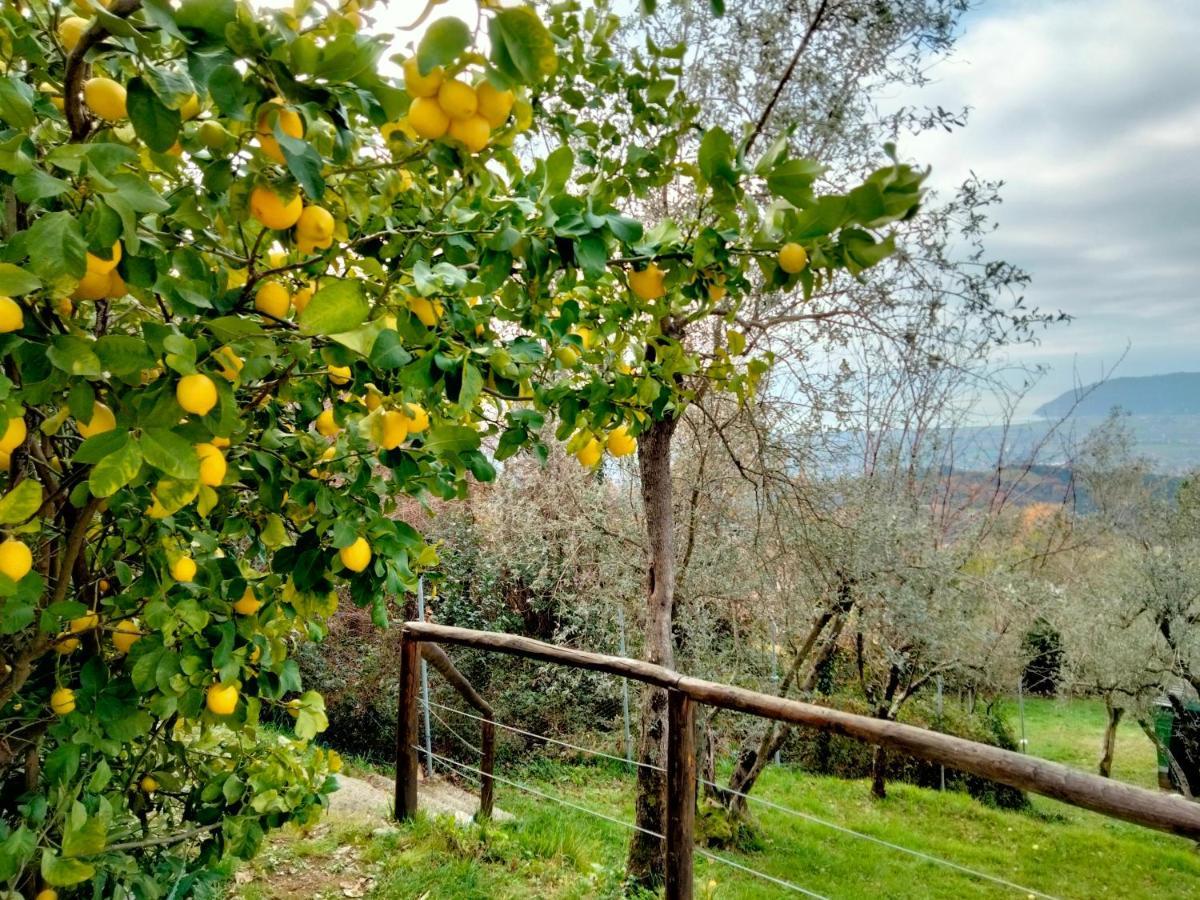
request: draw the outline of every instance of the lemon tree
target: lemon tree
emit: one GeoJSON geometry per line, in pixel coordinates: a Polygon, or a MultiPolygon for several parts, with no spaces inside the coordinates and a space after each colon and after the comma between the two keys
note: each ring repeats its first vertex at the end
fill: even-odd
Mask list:
{"type": "Polygon", "coordinates": [[[0,884],[25,892],[79,888],[149,897],[192,890],[222,855],[251,856],[269,829],[319,815],[340,760],[312,741],[325,725],[322,697],[304,688],[292,653],[298,642],[319,639],[340,597],[370,609],[379,625],[437,554],[396,512],[400,495],[454,500],[522,450],[545,455],[551,433],[586,466],[655,446],[701,383],[748,397],[770,362],[748,354],[735,317],[747,291],[812,291],[845,270],[854,275],[891,252],[886,226],[916,209],[922,175],[892,160],[851,193],[817,197],[818,165],[789,157],[782,142],[750,161],[741,138],[715,127],[694,140],[694,109],[675,90],[675,47],[622,66],[607,45],[617,21],[605,8],[480,6],[480,28],[442,17],[407,54],[392,58],[366,4],[311,4],[269,13],[233,0],[115,0],[70,8],[38,0],[0,12],[0,187],[4,198],[0,237],[0,469],[0,658],[0,884]],[[688,221],[640,221],[644,198],[680,184],[702,199],[688,221]]]}

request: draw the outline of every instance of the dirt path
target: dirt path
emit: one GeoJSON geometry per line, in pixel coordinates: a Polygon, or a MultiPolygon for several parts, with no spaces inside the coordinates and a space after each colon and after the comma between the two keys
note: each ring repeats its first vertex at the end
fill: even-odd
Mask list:
{"type": "MultiPolygon", "coordinates": [[[[331,797],[329,810],[319,824],[307,829],[287,828],[271,836],[258,857],[235,872],[229,896],[230,900],[324,900],[366,897],[375,886],[380,866],[367,860],[365,852],[373,837],[391,833],[397,826],[390,818],[395,784],[389,778],[369,773],[361,777],[338,775],[339,788],[331,797]]],[[[420,809],[430,815],[451,814],[460,826],[469,826],[478,807],[478,797],[437,777],[421,782],[418,793],[420,809]]],[[[510,814],[496,808],[494,816],[499,822],[513,819],[510,814]]]]}

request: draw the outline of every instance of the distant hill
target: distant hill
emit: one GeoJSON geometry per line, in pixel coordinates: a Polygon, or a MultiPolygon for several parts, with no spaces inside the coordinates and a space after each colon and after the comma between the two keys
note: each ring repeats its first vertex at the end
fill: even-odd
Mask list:
{"type": "Polygon", "coordinates": [[[1105,417],[1115,406],[1134,416],[1200,415],[1200,373],[1175,373],[1164,375],[1114,378],[1097,386],[1093,385],[1077,391],[1069,391],[1037,409],[1035,415],[1055,419],[1071,413],[1077,398],[1086,393],[1073,414],[1082,417],[1105,417]]]}

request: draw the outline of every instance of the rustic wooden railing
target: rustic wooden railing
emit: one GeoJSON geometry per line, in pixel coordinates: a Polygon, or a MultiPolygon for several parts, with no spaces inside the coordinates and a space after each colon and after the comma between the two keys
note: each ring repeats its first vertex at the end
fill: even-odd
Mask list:
{"type": "Polygon", "coordinates": [[[481,715],[480,809],[479,818],[491,819],[494,802],[494,787],[495,729],[493,708],[476,691],[440,647],[432,643],[401,639],[400,698],[396,744],[397,773],[394,804],[397,819],[409,819],[417,810],[418,765],[416,753],[412,748],[418,739],[417,705],[418,653],[481,715]]]}
{"type": "MultiPolygon", "coordinates": [[[[417,646],[422,647],[427,659],[455,685],[462,695],[494,723],[492,712],[439,649],[437,656],[448,668],[444,669],[426,650],[435,643],[466,646],[630,678],[668,691],[667,819],[665,835],[667,868],[665,874],[667,900],[689,900],[692,896],[694,802],[679,800],[696,797],[694,702],[809,727],[879,745],[1136,824],[1200,841],[1200,804],[1107,779],[1036,758],[944,734],[686,676],[643,661],[561,647],[511,634],[485,632],[421,622],[408,622],[401,631],[400,715],[397,737],[396,816],[404,820],[416,812],[417,768],[417,646]]],[[[487,751],[485,730],[485,765],[489,811],[491,804],[491,778],[494,750],[487,751]]]]}

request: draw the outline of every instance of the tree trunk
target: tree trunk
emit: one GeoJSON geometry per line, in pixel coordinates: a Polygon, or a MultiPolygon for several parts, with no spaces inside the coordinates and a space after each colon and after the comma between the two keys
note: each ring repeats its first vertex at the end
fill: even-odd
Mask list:
{"type": "Polygon", "coordinates": [[[1114,705],[1112,695],[1107,695],[1105,699],[1107,715],[1107,720],[1103,743],[1103,754],[1098,767],[1099,774],[1103,777],[1107,778],[1111,776],[1111,771],[1115,750],[1118,726],[1124,713],[1124,709],[1114,705]]]}
{"type": "Polygon", "coordinates": [[[887,756],[885,748],[881,746],[875,746],[872,761],[872,784],[871,791],[872,795],[879,799],[886,799],[886,778],[887,756]]]}
{"type": "MultiPolygon", "coordinates": [[[[677,419],[668,418],[654,423],[639,436],[639,461],[648,543],[647,613],[645,642],[647,661],[674,669],[673,623],[675,575],[673,503],[671,473],[671,445],[677,419]]],[[[641,715],[638,748],[639,762],[636,807],[637,828],[660,835],[665,834],[666,782],[665,776],[667,695],[664,689],[646,689],[641,715]]],[[[661,839],[638,830],[631,840],[627,868],[628,879],[636,886],[652,886],[661,883],[665,866],[665,849],[661,839]]]]}
{"type": "MultiPolygon", "coordinates": [[[[729,811],[738,816],[743,816],[747,808],[745,795],[750,794],[758,778],[770,763],[776,752],[782,748],[794,728],[791,724],[770,722],[756,743],[751,738],[742,746],[722,799],[729,811]]],[[[833,655],[846,621],[845,610],[839,610],[833,621],[823,618],[817,621],[822,630],[830,624],[830,630],[803,682],[798,686],[798,695],[803,698],[813,691],[823,667],[833,655]]],[[[795,665],[780,688],[780,696],[784,696],[789,686],[789,679],[796,673],[795,665]]],[[[802,652],[807,658],[811,642],[807,642],[802,652]]],[[[810,632],[813,643],[817,637],[810,632]]]]}

